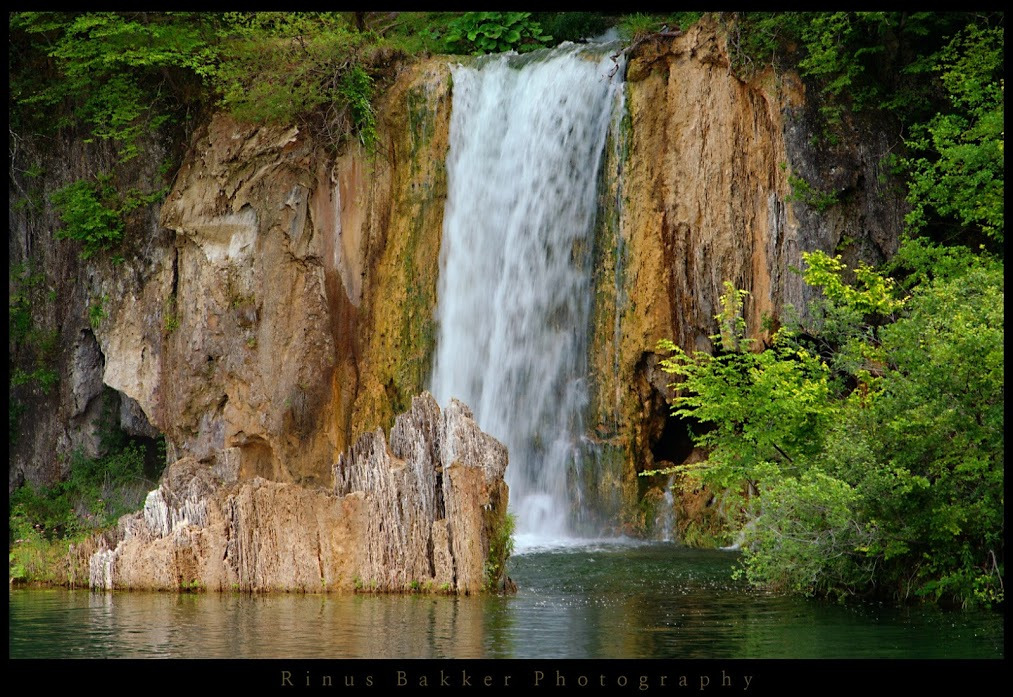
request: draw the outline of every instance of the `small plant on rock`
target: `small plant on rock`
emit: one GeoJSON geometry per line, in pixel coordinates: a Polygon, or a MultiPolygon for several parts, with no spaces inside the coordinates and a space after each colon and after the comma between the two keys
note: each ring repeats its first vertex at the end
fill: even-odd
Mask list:
{"type": "Polygon", "coordinates": [[[542,34],[541,24],[531,18],[531,12],[468,12],[452,22],[445,38],[448,50],[452,52],[471,53],[477,55],[514,50],[524,52],[547,46],[552,41],[552,37],[542,34]]]}

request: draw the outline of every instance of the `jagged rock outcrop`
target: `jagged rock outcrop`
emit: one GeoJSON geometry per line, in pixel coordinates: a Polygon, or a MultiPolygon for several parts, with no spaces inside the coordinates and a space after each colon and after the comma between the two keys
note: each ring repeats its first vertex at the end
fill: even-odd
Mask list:
{"type": "Polygon", "coordinates": [[[98,588],[296,591],[366,590],[389,592],[419,591],[473,593],[501,585],[504,561],[496,540],[506,522],[508,491],[503,479],[508,461],[505,447],[479,429],[466,406],[454,400],[442,413],[432,396],[426,393],[414,399],[410,411],[397,417],[388,442],[381,430],[365,433],[334,467],[332,489],[269,481],[259,477],[241,480],[239,458],[226,451],[213,468],[187,456],[168,467],[157,490],[149,492],[142,511],[121,518],[116,535],[101,537],[89,563],[90,585],[98,588]]]}

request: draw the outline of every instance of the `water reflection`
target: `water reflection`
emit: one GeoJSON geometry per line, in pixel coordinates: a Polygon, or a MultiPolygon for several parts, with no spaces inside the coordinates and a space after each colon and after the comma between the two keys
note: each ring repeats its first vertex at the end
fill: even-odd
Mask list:
{"type": "Polygon", "coordinates": [[[709,658],[1002,657],[1004,628],[999,613],[947,612],[925,607],[901,608],[876,605],[841,605],[761,594],[729,580],[732,554],[688,550],[665,544],[638,545],[588,546],[524,554],[512,560],[511,574],[522,587],[517,596],[484,598],[417,595],[378,596],[121,593],[51,590],[10,592],[10,657],[44,657],[443,658],[709,658]]]}

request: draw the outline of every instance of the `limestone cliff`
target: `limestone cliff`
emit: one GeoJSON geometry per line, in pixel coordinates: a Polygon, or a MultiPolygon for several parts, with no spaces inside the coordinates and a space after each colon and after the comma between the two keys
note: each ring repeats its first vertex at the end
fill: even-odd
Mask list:
{"type": "MultiPolygon", "coordinates": [[[[680,464],[693,454],[686,426],[668,415],[670,377],[658,369],[657,340],[668,337],[687,350],[710,350],[725,280],[750,293],[745,312],[750,336],[768,337],[763,318],[778,319],[789,305],[803,312],[813,295],[794,270],[802,267],[801,253],[816,250],[843,254],[846,261],[880,262],[895,250],[900,231],[900,202],[879,174],[879,161],[889,150],[884,136],[872,128],[848,124],[855,132],[838,147],[816,145],[818,127],[802,84],[793,74],[762,73],[745,82],[732,72],[723,34],[713,20],[704,19],[682,36],[654,38],[637,45],[628,62],[626,114],[620,127],[612,133],[602,177],[596,254],[594,323],[592,334],[593,419],[606,461],[593,485],[616,527],[643,531],[655,516],[637,502],[646,483],[634,473],[669,463],[680,464]],[[818,211],[791,187],[796,176],[839,203],[818,211]]],[[[712,506],[713,493],[689,490],[677,504],[683,512],[712,506]]]]}
{"type": "MultiPolygon", "coordinates": [[[[29,326],[24,340],[17,341],[13,327],[9,339],[9,368],[12,372],[51,371],[52,385],[33,379],[19,385],[12,375],[8,406],[10,413],[9,492],[24,483],[43,487],[67,476],[75,450],[94,458],[100,447],[97,425],[105,410],[112,412],[117,423],[129,434],[148,440],[158,435],[134,400],[108,390],[105,380],[106,357],[97,338],[106,335],[112,305],[135,307],[139,292],[164,265],[165,250],[172,247],[172,235],[158,224],[157,205],[135,210],[126,222],[129,239],[115,259],[109,255],[80,259],[80,245],[56,238],[61,223],[47,198],[72,181],[111,171],[118,158],[109,143],[82,142],[81,138],[65,136],[55,144],[42,139],[38,142],[22,140],[12,131],[11,174],[9,181],[9,285],[10,317],[13,326],[17,304],[29,326]]],[[[146,156],[120,166],[120,184],[147,192],[164,184],[159,164],[172,157],[171,148],[155,137],[145,144],[146,156]]]]}
{"type": "Polygon", "coordinates": [[[154,271],[135,287],[108,293],[110,318],[96,333],[105,361],[104,382],[137,402],[150,421],[167,434],[170,460],[187,456],[213,464],[224,449],[237,449],[240,477],[319,484],[329,479],[331,464],[355,434],[389,424],[423,387],[430,360],[444,177],[449,84],[445,65],[433,62],[409,68],[384,97],[377,154],[369,155],[357,144],[335,158],[324,144],[294,127],[253,127],[220,115],[195,134],[191,150],[161,211],[161,224],[177,234],[154,271]]]}
{"type": "Polygon", "coordinates": [[[115,533],[101,537],[89,563],[90,586],[99,588],[240,590],[247,591],[301,591],[362,590],[392,592],[416,591],[474,593],[503,584],[505,548],[496,542],[505,524],[508,493],[503,478],[507,464],[506,448],[477,428],[467,407],[455,401],[442,412],[427,392],[413,400],[410,411],[397,417],[388,442],[381,430],[364,434],[334,467],[332,485],[326,489],[241,476],[241,451],[228,448],[213,469],[188,456],[168,466],[158,489],[149,492],[142,511],[122,518],[115,533]]]}

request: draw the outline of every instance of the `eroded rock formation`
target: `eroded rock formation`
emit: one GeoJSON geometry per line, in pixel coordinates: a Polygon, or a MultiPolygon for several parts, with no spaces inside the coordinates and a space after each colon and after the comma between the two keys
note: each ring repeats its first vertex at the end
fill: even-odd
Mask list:
{"type": "Polygon", "coordinates": [[[504,548],[496,543],[505,526],[508,492],[503,479],[507,464],[506,448],[478,428],[466,406],[454,400],[442,413],[432,396],[426,393],[414,399],[410,411],[397,417],[388,442],[381,430],[364,434],[333,468],[333,485],[327,489],[256,478],[240,480],[240,459],[234,449],[224,452],[213,468],[186,456],[168,467],[158,488],[149,493],[142,511],[122,517],[115,534],[101,537],[89,563],[90,586],[109,589],[187,589],[310,592],[354,589],[389,592],[417,591],[474,593],[503,584],[504,548]]]}

